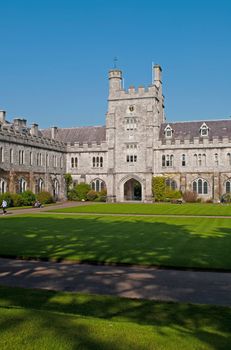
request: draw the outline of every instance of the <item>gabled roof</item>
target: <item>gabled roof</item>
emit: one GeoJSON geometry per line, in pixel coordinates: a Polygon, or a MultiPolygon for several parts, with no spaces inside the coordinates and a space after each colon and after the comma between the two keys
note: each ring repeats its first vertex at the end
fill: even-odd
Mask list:
{"type": "MultiPolygon", "coordinates": [[[[66,143],[75,143],[73,142],[80,143],[100,143],[106,140],[106,127],[104,126],[91,126],[87,127],[65,128],[59,128],[57,129],[56,140],[59,141],[66,143]]],[[[50,138],[51,138],[51,128],[47,128],[49,129],[44,129],[39,131],[42,133],[43,137],[50,138]]]]}
{"type": "Polygon", "coordinates": [[[231,120],[217,120],[213,121],[209,120],[211,121],[200,121],[186,122],[166,123],[162,124],[160,128],[160,139],[165,139],[165,133],[164,131],[167,125],[170,125],[173,130],[173,139],[191,139],[195,137],[200,137],[200,129],[204,122],[209,129],[208,137],[210,138],[215,137],[221,138],[219,137],[231,137],[231,120]]]}

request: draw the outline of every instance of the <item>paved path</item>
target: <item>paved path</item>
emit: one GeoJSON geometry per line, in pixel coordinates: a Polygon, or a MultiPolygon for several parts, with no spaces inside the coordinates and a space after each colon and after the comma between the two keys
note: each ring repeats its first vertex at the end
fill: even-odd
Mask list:
{"type": "Polygon", "coordinates": [[[3,285],[56,290],[65,291],[74,291],[88,293],[114,295],[131,298],[141,298],[153,300],[172,301],[231,306],[231,273],[182,271],[176,270],[168,270],[152,268],[132,267],[104,266],[98,266],[83,264],[59,263],[50,262],[28,261],[5,259],[0,259],[0,284],[3,285]]]}
{"type": "MultiPolygon", "coordinates": [[[[65,202],[57,203],[53,205],[51,205],[41,208],[32,208],[17,209],[7,208],[7,215],[5,216],[11,215],[9,216],[15,215],[37,213],[35,214],[39,213],[48,212],[49,210],[66,208],[70,207],[74,207],[84,205],[90,205],[93,203],[89,202],[77,202],[67,201],[65,202]]],[[[6,217],[1,215],[0,215],[0,217],[6,217]]]]}

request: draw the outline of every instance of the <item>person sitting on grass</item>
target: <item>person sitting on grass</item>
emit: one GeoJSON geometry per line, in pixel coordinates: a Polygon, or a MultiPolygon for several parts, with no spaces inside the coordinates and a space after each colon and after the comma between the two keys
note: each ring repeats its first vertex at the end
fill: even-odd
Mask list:
{"type": "Polygon", "coordinates": [[[42,204],[37,200],[34,204],[34,206],[32,207],[37,208],[42,208],[42,204]]]}
{"type": "Polygon", "coordinates": [[[6,208],[7,208],[7,204],[6,200],[3,199],[2,204],[1,206],[3,211],[3,215],[5,215],[7,213],[6,208]]]}

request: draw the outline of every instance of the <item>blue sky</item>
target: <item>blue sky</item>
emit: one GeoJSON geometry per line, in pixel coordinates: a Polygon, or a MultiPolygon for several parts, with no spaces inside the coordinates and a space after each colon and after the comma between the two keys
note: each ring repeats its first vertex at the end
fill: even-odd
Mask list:
{"type": "Polygon", "coordinates": [[[151,84],[151,62],[159,63],[163,69],[163,87],[166,103],[166,114],[168,121],[228,118],[231,114],[231,98],[230,94],[231,76],[231,0],[211,1],[191,1],[119,0],[115,1],[107,0],[55,0],[6,1],[0,0],[1,19],[0,24],[0,109],[6,109],[9,119],[20,116],[25,117],[29,123],[36,121],[41,128],[53,125],[65,127],[87,125],[105,125],[105,114],[107,110],[108,83],[107,76],[108,70],[113,67],[113,57],[118,56],[118,67],[122,69],[125,80],[125,87],[151,84]]]}

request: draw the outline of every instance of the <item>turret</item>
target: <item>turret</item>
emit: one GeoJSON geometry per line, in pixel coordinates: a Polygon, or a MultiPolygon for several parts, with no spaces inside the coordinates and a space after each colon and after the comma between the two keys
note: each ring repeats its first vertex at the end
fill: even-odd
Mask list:
{"type": "Polygon", "coordinates": [[[109,71],[109,95],[119,91],[122,90],[122,71],[116,68],[109,71]]]}
{"type": "Polygon", "coordinates": [[[4,123],[3,124],[5,123],[6,112],[2,110],[0,112],[0,123],[4,123]]]}
{"type": "Polygon", "coordinates": [[[154,80],[154,85],[156,85],[159,89],[162,95],[162,69],[160,65],[156,64],[153,66],[154,80]]]}

